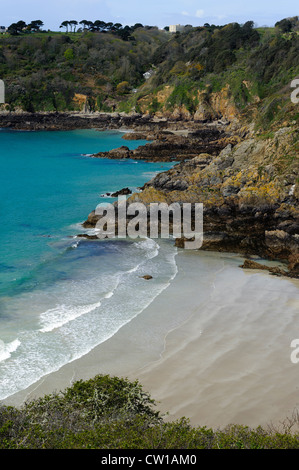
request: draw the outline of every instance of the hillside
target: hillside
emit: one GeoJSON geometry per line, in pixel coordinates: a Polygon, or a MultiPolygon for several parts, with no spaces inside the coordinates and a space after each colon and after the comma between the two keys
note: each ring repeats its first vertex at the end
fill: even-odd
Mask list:
{"type": "Polygon", "coordinates": [[[289,106],[290,83],[299,73],[298,51],[299,47],[298,20],[290,32],[283,32],[280,27],[255,29],[253,23],[249,21],[243,25],[234,23],[223,26],[209,26],[187,29],[182,33],[171,34],[153,27],[137,27],[126,40],[110,32],[54,33],[43,32],[17,35],[3,35],[0,39],[0,76],[6,83],[6,109],[30,111],[63,111],[84,110],[108,112],[117,111],[145,113],[198,120],[229,119],[245,116],[250,119],[255,118],[262,129],[267,129],[273,120],[282,120],[291,112],[290,118],[298,119],[298,110],[289,106]]]}

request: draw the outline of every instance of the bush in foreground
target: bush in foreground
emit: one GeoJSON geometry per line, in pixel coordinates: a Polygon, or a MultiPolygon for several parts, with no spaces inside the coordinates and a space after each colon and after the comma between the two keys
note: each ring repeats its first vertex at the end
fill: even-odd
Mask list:
{"type": "Polygon", "coordinates": [[[246,426],[232,425],[220,430],[215,430],[204,427],[192,427],[187,419],[183,418],[173,422],[166,422],[164,417],[155,409],[156,404],[142,388],[138,381],[132,382],[126,379],[104,375],[100,375],[88,381],[78,381],[62,392],[51,394],[27,403],[20,409],[4,406],[0,407],[0,449],[7,449],[155,449],[288,449],[299,448],[299,434],[291,432],[292,427],[298,420],[295,415],[281,433],[274,428],[266,430],[261,427],[253,429],[246,426]]]}

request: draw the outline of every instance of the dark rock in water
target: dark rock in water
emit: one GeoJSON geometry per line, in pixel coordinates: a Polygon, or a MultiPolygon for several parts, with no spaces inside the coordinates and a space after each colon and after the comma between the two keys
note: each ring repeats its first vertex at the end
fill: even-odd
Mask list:
{"type": "Polygon", "coordinates": [[[110,194],[111,197],[117,197],[121,195],[128,195],[132,194],[132,191],[128,188],[124,188],[120,190],[110,194]]]}
{"type": "Polygon", "coordinates": [[[152,279],[152,276],[150,275],[145,275],[140,277],[144,278],[142,279],[148,280],[152,279]]]}
{"type": "Polygon", "coordinates": [[[82,226],[85,228],[94,228],[99,220],[100,218],[100,216],[95,213],[95,210],[94,210],[88,215],[88,219],[84,222],[83,222],[82,226]]]}
{"type": "Polygon", "coordinates": [[[77,237],[80,238],[85,238],[89,240],[97,240],[99,239],[97,235],[82,234],[78,234],[77,237]]]}
{"type": "Polygon", "coordinates": [[[120,146],[122,147],[105,152],[100,152],[96,154],[93,155],[94,158],[100,158],[119,159],[127,159],[132,157],[132,151],[126,146],[120,146]]]}
{"type": "MultiPolygon", "coordinates": [[[[203,153],[209,153],[210,157],[217,154],[227,146],[228,141],[225,134],[216,128],[211,129],[203,128],[197,131],[196,136],[191,134],[187,137],[181,135],[177,135],[171,132],[161,131],[153,133],[147,136],[147,140],[152,140],[152,141],[131,151],[127,146],[122,146],[116,149],[104,152],[100,152],[93,155],[94,158],[125,159],[143,160],[152,162],[159,161],[185,161],[194,158],[203,153]]],[[[130,133],[128,138],[131,138],[132,133],[130,133]]]]}

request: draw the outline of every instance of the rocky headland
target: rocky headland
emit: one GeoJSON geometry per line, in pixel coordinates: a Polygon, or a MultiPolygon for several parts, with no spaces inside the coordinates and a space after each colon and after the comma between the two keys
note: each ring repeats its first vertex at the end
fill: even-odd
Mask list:
{"type": "MultiPolygon", "coordinates": [[[[255,255],[273,260],[280,260],[285,263],[286,269],[280,272],[272,270],[272,274],[299,277],[299,211],[298,207],[299,191],[298,179],[299,167],[297,155],[298,149],[298,128],[291,126],[279,129],[269,136],[261,136],[250,125],[245,131],[243,127],[235,133],[209,128],[207,134],[202,130],[190,131],[187,136],[160,133],[154,141],[131,152],[125,147],[103,154],[94,155],[98,157],[142,159],[152,161],[159,160],[174,160],[179,161],[173,168],[156,176],[142,187],[140,192],[130,195],[126,203],[143,202],[148,208],[150,203],[158,202],[203,203],[204,211],[204,239],[202,249],[217,251],[238,252],[247,257],[255,255]]],[[[95,227],[99,217],[93,211],[83,225],[86,228],[95,227]]],[[[175,241],[176,246],[183,248],[186,240],[182,238],[175,241]]]]}
{"type": "MultiPolygon", "coordinates": [[[[178,133],[162,130],[158,132],[143,135],[144,140],[150,140],[152,141],[144,145],[140,145],[137,149],[131,150],[125,145],[107,152],[100,152],[92,156],[95,158],[128,159],[129,158],[136,160],[155,161],[183,161],[192,159],[203,153],[208,152],[212,156],[216,156],[221,150],[227,146],[229,142],[236,143],[237,138],[228,134],[221,127],[223,126],[215,124],[212,128],[203,125],[196,130],[178,133]]],[[[131,133],[123,135],[123,137],[132,139],[135,135],[131,133]]],[[[135,133],[137,139],[140,139],[140,133],[135,133]]]]}

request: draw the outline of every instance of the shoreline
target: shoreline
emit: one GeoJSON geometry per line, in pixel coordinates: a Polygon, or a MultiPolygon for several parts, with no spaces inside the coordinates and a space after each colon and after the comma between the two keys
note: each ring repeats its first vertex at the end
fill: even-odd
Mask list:
{"type": "Polygon", "coordinates": [[[98,374],[125,376],[133,380],[137,379],[158,403],[157,408],[163,413],[170,413],[167,419],[174,420],[185,416],[190,419],[192,425],[220,427],[233,423],[251,426],[266,425],[272,422],[281,423],[299,406],[297,395],[296,366],[290,362],[290,344],[296,333],[296,314],[299,304],[299,281],[270,275],[264,272],[244,270],[240,268],[245,255],[230,252],[212,251],[199,251],[195,253],[182,250],[177,257],[179,272],[169,287],[164,291],[140,314],[123,327],[112,337],[82,357],[45,376],[26,389],[3,400],[3,404],[18,406],[29,399],[62,390],[77,380],[91,378],[98,374]]]}
{"type": "Polygon", "coordinates": [[[193,131],[203,127],[218,127],[224,129],[230,124],[219,120],[211,121],[179,118],[158,119],[151,115],[147,114],[131,113],[129,114],[120,112],[106,113],[102,112],[86,113],[72,111],[56,112],[24,112],[0,111],[0,128],[8,128],[20,130],[66,130],[85,129],[116,130],[120,129],[135,130],[139,132],[158,132],[163,131],[168,132],[185,130],[193,131]]]}
{"type": "Polygon", "coordinates": [[[64,366],[56,372],[49,374],[25,390],[3,400],[3,404],[20,406],[25,400],[62,390],[77,380],[91,378],[98,374],[116,375],[139,381],[157,402],[157,409],[163,413],[169,413],[168,420],[178,419],[184,416],[190,419],[192,425],[222,427],[230,423],[252,426],[280,423],[292,414],[295,408],[299,407],[297,376],[297,365],[290,361],[290,343],[296,332],[296,315],[299,303],[299,281],[279,278],[263,272],[252,272],[238,268],[242,257],[236,254],[205,252],[188,253],[182,250],[176,255],[178,273],[169,286],[140,314],[123,327],[112,337],[95,348],[88,354],[64,366]]]}

